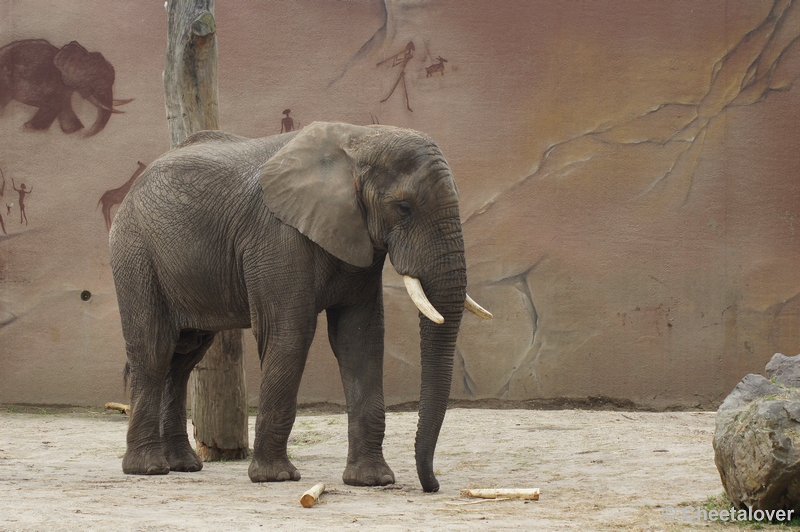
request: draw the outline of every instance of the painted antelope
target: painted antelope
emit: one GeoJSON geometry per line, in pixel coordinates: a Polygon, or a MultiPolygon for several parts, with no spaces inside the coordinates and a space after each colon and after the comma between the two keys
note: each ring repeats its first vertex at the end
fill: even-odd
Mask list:
{"type": "Polygon", "coordinates": [[[444,63],[448,61],[440,56],[437,58],[438,62],[426,67],[426,73],[427,73],[426,77],[429,77],[435,73],[440,72],[444,75],[444,63]]]}
{"type": "Polygon", "coordinates": [[[133,183],[145,169],[146,165],[139,161],[137,169],[125,184],[117,188],[108,190],[103,194],[98,203],[98,207],[102,203],[102,212],[109,232],[112,224],[111,213],[112,206],[121,204],[131,187],[133,183]]]}

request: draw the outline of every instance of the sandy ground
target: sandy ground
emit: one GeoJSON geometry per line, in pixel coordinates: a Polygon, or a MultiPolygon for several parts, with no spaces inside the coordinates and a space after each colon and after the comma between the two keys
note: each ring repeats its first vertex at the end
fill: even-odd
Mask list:
{"type": "MultiPolygon", "coordinates": [[[[0,531],[43,530],[312,530],[367,529],[396,530],[679,530],[708,527],[700,523],[665,520],[663,513],[667,507],[687,504],[698,507],[723,490],[712,458],[713,412],[660,413],[572,410],[497,410],[454,408],[448,411],[437,449],[435,467],[442,489],[433,495],[421,492],[412,455],[417,416],[414,412],[389,412],[384,453],[398,480],[388,488],[354,488],[340,481],[346,458],[346,415],[301,411],[290,440],[290,456],[304,477],[298,482],[254,484],[247,479],[247,462],[207,463],[201,472],[152,477],[126,476],[120,471],[128,420],[120,413],[88,411],[26,413],[0,407],[0,531]],[[460,496],[461,488],[539,487],[541,500],[526,502],[517,500],[473,502],[460,496]],[[320,481],[329,488],[317,506],[306,510],[298,503],[302,492],[320,481]]],[[[251,416],[251,445],[255,418],[251,416]]],[[[731,526],[712,523],[712,529],[731,526]]]]}

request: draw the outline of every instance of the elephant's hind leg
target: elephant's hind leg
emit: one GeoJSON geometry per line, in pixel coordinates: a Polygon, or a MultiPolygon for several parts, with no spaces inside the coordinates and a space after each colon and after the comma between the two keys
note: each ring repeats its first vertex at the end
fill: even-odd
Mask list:
{"type": "Polygon", "coordinates": [[[172,325],[154,279],[155,275],[145,266],[139,266],[135,276],[128,273],[142,262],[136,260],[137,246],[131,245],[117,249],[112,249],[112,261],[130,372],[130,390],[131,412],[127,434],[127,449],[121,466],[126,474],[168,474],[170,467],[163,451],[160,430],[160,412],[170,363],[180,332],[172,325]]]}
{"type": "MultiPolygon", "coordinates": [[[[162,372],[161,364],[148,364],[144,366],[134,363],[129,355],[131,371],[131,413],[127,436],[127,447],[122,464],[123,472],[127,474],[167,474],[171,470],[163,451],[159,423],[160,407],[166,380],[166,366],[162,372]]],[[[158,347],[154,357],[168,359],[168,347],[158,347]]]]}
{"type": "Polygon", "coordinates": [[[174,354],[173,354],[166,380],[161,406],[161,432],[162,448],[171,471],[195,472],[202,469],[203,463],[189,444],[187,431],[186,398],[187,384],[191,371],[203,357],[213,341],[214,333],[202,331],[182,331],[174,354]]]}

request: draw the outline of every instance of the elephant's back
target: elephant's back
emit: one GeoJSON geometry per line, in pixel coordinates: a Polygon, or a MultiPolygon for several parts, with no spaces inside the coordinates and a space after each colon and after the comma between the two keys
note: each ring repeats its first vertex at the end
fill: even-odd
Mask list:
{"type": "Polygon", "coordinates": [[[247,212],[264,210],[261,187],[258,180],[260,167],[291,138],[294,134],[256,139],[250,139],[218,131],[203,131],[189,137],[182,143],[151,163],[133,184],[117,215],[135,218],[135,224],[147,234],[166,232],[184,234],[200,230],[208,233],[234,229],[247,212]]]}
{"type": "Polygon", "coordinates": [[[219,131],[201,131],[189,137],[180,144],[151,163],[140,178],[136,180],[129,194],[142,197],[153,196],[174,202],[187,200],[202,203],[204,199],[216,201],[234,198],[256,187],[259,168],[291,138],[294,134],[256,139],[251,139],[219,131]]]}
{"type": "Polygon", "coordinates": [[[0,56],[13,53],[17,57],[25,58],[25,54],[35,54],[37,57],[43,54],[48,54],[53,57],[57,53],[58,49],[48,41],[44,39],[26,39],[12,42],[0,48],[0,56]]]}

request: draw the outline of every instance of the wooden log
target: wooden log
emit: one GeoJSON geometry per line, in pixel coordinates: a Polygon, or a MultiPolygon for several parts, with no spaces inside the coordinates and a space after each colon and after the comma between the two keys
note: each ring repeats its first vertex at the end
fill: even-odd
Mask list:
{"type": "MultiPolygon", "coordinates": [[[[218,111],[217,58],[216,22],[214,16],[214,0],[168,0],[168,35],[167,58],[163,77],[170,142],[173,147],[198,131],[219,129],[218,111]]],[[[192,419],[199,457],[204,461],[245,458],[248,453],[248,402],[245,379],[245,365],[241,330],[218,332],[213,344],[193,373],[190,383],[192,419]]]]}
{"type": "Polygon", "coordinates": [[[130,407],[131,406],[119,403],[109,402],[104,404],[106,409],[117,410],[125,414],[126,415],[130,415],[130,407]]]}
{"type": "Polygon", "coordinates": [[[325,484],[319,483],[314,486],[303,494],[300,500],[301,503],[304,508],[310,508],[314,506],[323,492],[325,491],[325,484]]]}
{"type": "Polygon", "coordinates": [[[475,498],[490,499],[504,498],[513,499],[538,500],[540,495],[540,488],[519,488],[517,489],[465,489],[461,491],[461,495],[475,498]]]}

